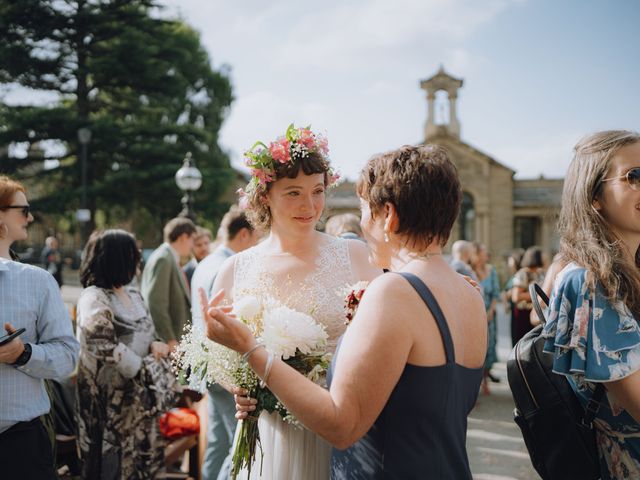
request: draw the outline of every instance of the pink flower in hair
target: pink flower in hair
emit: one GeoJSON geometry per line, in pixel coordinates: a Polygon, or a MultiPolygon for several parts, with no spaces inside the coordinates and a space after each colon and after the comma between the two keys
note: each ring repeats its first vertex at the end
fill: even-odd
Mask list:
{"type": "Polygon", "coordinates": [[[328,186],[331,186],[337,183],[341,177],[341,176],[339,172],[333,172],[330,177],[328,181],[328,186]]]}
{"type": "Polygon", "coordinates": [[[243,210],[247,209],[249,205],[249,199],[244,189],[241,188],[236,191],[239,197],[238,203],[239,207],[243,210]]]}
{"type": "Polygon", "coordinates": [[[279,141],[273,142],[269,146],[269,152],[272,158],[282,164],[287,163],[290,159],[290,143],[285,139],[280,139],[279,141]]]}
{"type": "Polygon", "coordinates": [[[299,137],[297,141],[309,150],[313,149],[315,142],[315,136],[310,129],[300,129],[299,133],[299,137]]]}
{"type": "Polygon", "coordinates": [[[272,174],[272,172],[265,169],[253,168],[251,171],[252,175],[257,178],[260,184],[264,185],[272,181],[273,181],[272,174]]]}
{"type": "Polygon", "coordinates": [[[329,150],[328,145],[328,141],[326,137],[319,135],[316,138],[317,147],[324,156],[328,155],[329,150]]]}

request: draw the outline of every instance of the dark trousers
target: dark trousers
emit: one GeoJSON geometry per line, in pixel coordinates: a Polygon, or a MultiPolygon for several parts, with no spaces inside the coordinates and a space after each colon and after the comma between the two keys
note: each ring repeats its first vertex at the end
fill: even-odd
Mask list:
{"type": "Polygon", "coordinates": [[[534,328],[530,321],[531,309],[520,309],[515,306],[513,310],[514,314],[514,320],[512,326],[512,345],[515,346],[517,342],[531,330],[534,328]]]}
{"type": "Polygon", "coordinates": [[[0,476],[4,479],[11,480],[15,479],[52,480],[56,479],[51,441],[47,432],[39,417],[28,422],[20,422],[9,429],[0,434],[0,476]]]}

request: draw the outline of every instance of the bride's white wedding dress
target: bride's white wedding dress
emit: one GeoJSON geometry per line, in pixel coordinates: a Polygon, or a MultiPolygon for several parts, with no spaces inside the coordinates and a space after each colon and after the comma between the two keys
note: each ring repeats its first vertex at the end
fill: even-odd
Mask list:
{"type": "MultiPolygon", "coordinates": [[[[233,298],[237,300],[247,295],[275,298],[292,309],[312,314],[316,320],[324,325],[329,336],[328,350],[333,353],[338,339],[345,329],[343,304],[345,287],[355,282],[349,255],[348,241],[325,236],[313,269],[296,257],[287,254],[277,255],[267,255],[262,244],[238,254],[235,259],[233,298]]],[[[321,438],[306,429],[288,424],[276,413],[269,414],[262,412],[258,423],[263,454],[261,471],[259,451],[251,472],[250,479],[277,480],[297,479],[316,480],[328,480],[331,446],[321,438]]],[[[238,478],[247,479],[247,473],[242,471],[238,478]]]]}

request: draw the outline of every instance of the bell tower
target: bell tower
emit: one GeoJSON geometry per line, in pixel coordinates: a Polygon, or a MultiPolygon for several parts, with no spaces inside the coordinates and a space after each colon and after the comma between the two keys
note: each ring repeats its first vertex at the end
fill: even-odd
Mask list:
{"type": "Polygon", "coordinates": [[[447,134],[456,138],[460,139],[460,125],[456,111],[456,103],[458,90],[463,86],[463,79],[458,79],[445,72],[443,67],[441,66],[436,74],[430,78],[420,81],[420,87],[427,92],[428,112],[428,117],[425,126],[425,142],[437,135],[447,134]]]}

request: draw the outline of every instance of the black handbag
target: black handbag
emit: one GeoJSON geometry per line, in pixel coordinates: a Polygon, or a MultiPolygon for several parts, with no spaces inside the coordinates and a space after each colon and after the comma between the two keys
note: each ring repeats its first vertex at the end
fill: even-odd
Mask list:
{"type": "Polygon", "coordinates": [[[520,428],[534,468],[544,480],[567,479],[595,480],[601,478],[598,452],[596,446],[595,431],[592,423],[600,407],[600,402],[606,390],[600,383],[584,409],[565,376],[552,372],[553,356],[543,352],[544,339],[541,335],[546,318],[538,300],[538,296],[548,305],[549,300],[546,294],[535,282],[528,287],[534,308],[542,323],[523,337],[514,347],[507,364],[508,379],[515,405],[514,419],[520,428]]]}

